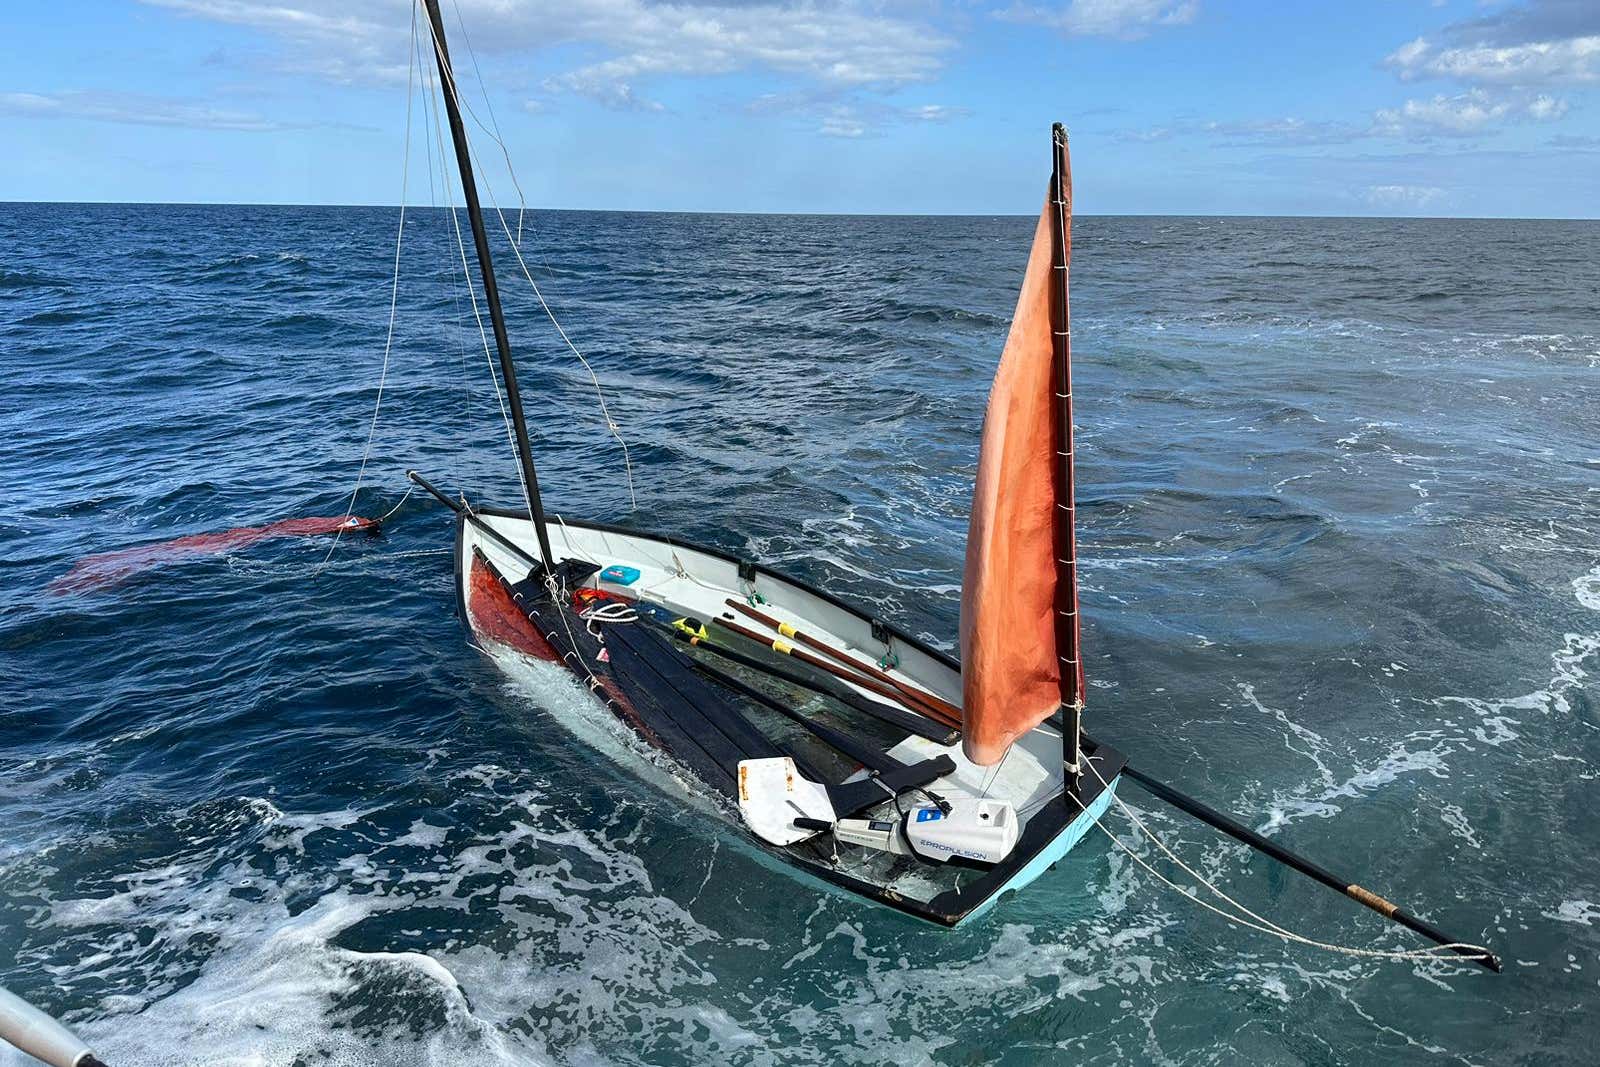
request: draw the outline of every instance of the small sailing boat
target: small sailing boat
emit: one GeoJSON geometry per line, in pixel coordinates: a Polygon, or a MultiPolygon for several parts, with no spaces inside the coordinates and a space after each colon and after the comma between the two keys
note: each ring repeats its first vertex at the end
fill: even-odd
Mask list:
{"type": "Polygon", "coordinates": [[[1038,878],[1095,827],[1127,777],[1203,820],[1463,955],[1499,969],[1489,951],[1453,940],[1375,894],[1336,876],[1132,768],[1122,753],[1082,732],[1085,686],[1078,594],[1069,285],[1072,227],[1072,186],[1066,131],[1052,127],[1048,183],[1011,326],[989,397],[974,491],[961,606],[960,661],[842,598],[748,559],[667,535],[545,513],[437,0],[423,0],[496,348],[527,507],[523,510],[480,507],[448,496],[415,471],[410,477],[456,513],[455,579],[460,613],[477,643],[500,654],[558,663],[691,786],[735,808],[754,845],[824,883],[945,927],[966,923],[1038,878]]]}
{"type": "Polygon", "coordinates": [[[563,665],[619,718],[702,787],[737,806],[754,839],[785,861],[834,885],[937,924],[959,925],[1034,880],[1079,842],[1109,806],[1125,761],[1120,753],[1083,735],[1074,521],[1068,269],[1071,239],[1071,184],[1065,131],[1054,127],[1048,191],[986,419],[967,558],[962,637],[966,669],[945,653],[822,589],[720,551],[672,537],[545,514],[485,232],[437,6],[426,4],[529,505],[528,512],[472,507],[437,494],[457,510],[456,573],[461,613],[478,641],[563,665]]]}

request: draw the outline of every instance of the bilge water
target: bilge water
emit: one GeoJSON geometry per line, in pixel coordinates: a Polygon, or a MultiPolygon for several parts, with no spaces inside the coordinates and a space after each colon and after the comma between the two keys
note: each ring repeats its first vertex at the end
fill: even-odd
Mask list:
{"type": "MultiPolygon", "coordinates": [[[[447,517],[402,480],[408,466],[486,502],[515,503],[516,477],[444,214],[411,213],[394,350],[360,513],[397,512],[377,539],[278,541],[153,569],[107,589],[56,595],[47,587],[83,555],[201,532],[343,511],[360,461],[380,370],[396,212],[389,209],[0,205],[0,982],[66,1018],[118,1064],[1592,1063],[1600,1001],[1600,714],[1600,226],[1592,223],[1089,217],[1077,222],[1073,272],[1090,726],[1144,767],[1505,955],[1506,974],[1325,956],[1227,926],[1155,882],[1097,833],[1027,892],[955,934],[811,889],[761,862],[722,816],[626,769],[602,719],[580,740],[559,725],[584,699],[559,676],[502,668],[469,645],[454,612],[447,517]]],[[[510,268],[501,272],[548,503],[557,512],[676,532],[790,570],[950,646],[982,404],[1026,253],[1031,218],[837,218],[535,213],[527,258],[576,341],[596,365],[631,453],[638,511],[587,381],[510,268]]],[[[1124,793],[1183,855],[1254,907],[1302,933],[1378,948],[1414,944],[1370,914],[1165,810],[1130,786],[1124,793]]],[[[1115,812],[1106,826],[1145,853],[1115,812]]]]}

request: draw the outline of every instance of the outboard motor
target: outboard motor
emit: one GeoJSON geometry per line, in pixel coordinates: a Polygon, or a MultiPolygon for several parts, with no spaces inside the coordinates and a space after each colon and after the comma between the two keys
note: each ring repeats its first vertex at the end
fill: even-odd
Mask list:
{"type": "Polygon", "coordinates": [[[992,799],[956,798],[937,803],[923,803],[910,808],[903,817],[893,820],[843,819],[831,827],[836,840],[901,855],[911,855],[941,863],[953,860],[991,866],[1007,858],[1018,838],[1018,820],[1012,803],[992,799]]]}

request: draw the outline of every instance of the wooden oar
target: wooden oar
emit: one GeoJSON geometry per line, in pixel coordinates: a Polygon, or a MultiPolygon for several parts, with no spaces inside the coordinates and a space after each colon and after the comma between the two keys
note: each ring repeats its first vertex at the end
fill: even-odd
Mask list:
{"type": "Polygon", "coordinates": [[[1413,916],[1379,895],[1347,879],[1339,877],[1223,814],[1130,766],[1125,766],[1122,772],[1156,796],[1228,835],[1362,904],[1389,919],[1498,973],[1502,968],[1499,959],[1491,952],[1447,935],[1437,928],[1413,916]]]}
{"type": "Polygon", "coordinates": [[[721,627],[764,646],[780,654],[784,654],[850,683],[891,700],[917,713],[954,727],[960,727],[959,718],[953,720],[942,712],[929,706],[911,701],[894,687],[880,683],[869,677],[844,668],[833,662],[796,647],[781,637],[769,637],[718,615],[712,621],[721,627]]]}
{"type": "Polygon", "coordinates": [[[727,598],[726,605],[760,622],[784,636],[801,642],[859,673],[891,686],[911,700],[939,712],[941,717],[959,724],[962,719],[961,709],[933,694],[901,682],[872,664],[866,663],[809,635],[793,626],[733,598],[727,598]]]}
{"type": "Polygon", "coordinates": [[[736,678],[701,661],[686,656],[694,670],[722,686],[782,715],[803,728],[829,747],[870,770],[884,772],[903,766],[899,760],[837,729],[803,714],[764,692],[736,678]]]}
{"type": "Polygon", "coordinates": [[[960,741],[960,731],[919,711],[909,710],[898,702],[891,703],[867,698],[833,676],[805,675],[730,649],[700,636],[656,623],[641,613],[641,620],[650,621],[679,642],[797,687],[817,693],[894,727],[946,746],[952,745],[960,741]]]}

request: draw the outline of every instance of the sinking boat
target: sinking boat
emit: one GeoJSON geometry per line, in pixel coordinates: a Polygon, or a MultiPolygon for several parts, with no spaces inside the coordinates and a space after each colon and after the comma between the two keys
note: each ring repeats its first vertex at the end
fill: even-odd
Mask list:
{"type": "Polygon", "coordinates": [[[1081,840],[1112,801],[1125,760],[1119,752],[1082,735],[1083,682],[1077,610],[1068,304],[1072,193],[1065,133],[1059,124],[1051,130],[1047,194],[986,420],[966,570],[962,636],[968,666],[847,600],[752,561],[672,536],[546,514],[543,504],[441,19],[433,0],[425,3],[528,506],[521,511],[472,506],[413,476],[457,512],[455,574],[461,616],[478,643],[561,664],[644,743],[664,755],[681,777],[737,809],[756,846],[828,884],[938,924],[957,926],[1036,879],[1081,840]]]}
{"type": "MultiPolygon", "coordinates": [[[[839,596],[748,559],[672,536],[545,512],[438,2],[423,0],[495,346],[526,508],[478,507],[412,471],[410,477],[456,514],[454,568],[459,612],[476,643],[497,653],[559,664],[680,779],[738,814],[753,846],[822,883],[946,927],[969,921],[1035,880],[1079,843],[1113,803],[1124,779],[1439,944],[1436,950],[1388,951],[1325,945],[1269,924],[1255,929],[1350,954],[1409,960],[1451,951],[1498,970],[1492,951],[1452,938],[1362,886],[1341,878],[1128,765],[1122,753],[1082,732],[1085,691],[1078,592],[1069,284],[1073,190],[1066,134],[1059,123],[1050,130],[1046,192],[986,411],[969,531],[961,606],[960,661],[839,596]]],[[[1242,906],[1202,879],[1206,888],[1249,916],[1242,906]]]]}

